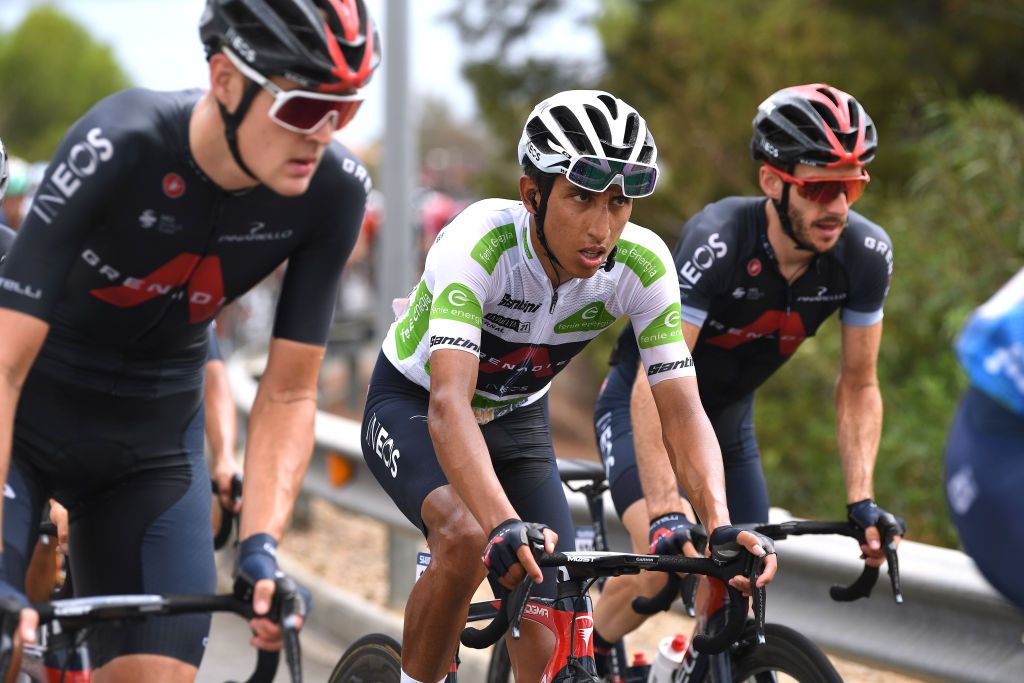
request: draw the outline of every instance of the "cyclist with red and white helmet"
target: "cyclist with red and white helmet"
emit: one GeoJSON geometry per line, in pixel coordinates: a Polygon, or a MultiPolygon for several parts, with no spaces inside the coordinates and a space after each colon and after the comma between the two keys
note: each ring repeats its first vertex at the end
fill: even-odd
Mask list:
{"type": "MultiPolygon", "coordinates": [[[[885,230],[850,208],[870,181],[865,167],[876,155],[877,135],[873,121],[854,96],[821,83],[782,88],[761,103],[753,120],[752,157],[760,163],[758,181],[763,195],[726,198],[708,205],[684,225],[673,256],[679,277],[683,334],[693,353],[702,400],[723,451],[729,515],[739,523],[768,522],[769,501],[753,421],[755,391],[837,310],[842,328],[842,350],[835,396],[839,457],[845,480],[849,518],[867,530],[866,561],[877,566],[883,559],[877,526],[896,522],[873,502],[873,474],[882,425],[882,403],[876,372],[884,303],[892,273],[893,251],[885,230]]],[[[690,523],[683,514],[686,506],[672,482],[647,384],[638,373],[636,345],[627,330],[620,339],[595,409],[595,431],[610,483],[614,503],[637,548],[651,547],[659,552],[680,551],[687,542],[690,523]]],[[[603,649],[643,621],[628,605],[634,595],[657,589],[637,576],[611,580],[597,606],[595,638],[603,649]]]]}
{"type": "MultiPolygon", "coordinates": [[[[50,495],[69,509],[72,570],[78,594],[211,592],[215,588],[208,477],[203,457],[203,379],[210,322],[220,310],[287,260],[264,376],[254,404],[245,451],[246,487],[237,575],[251,589],[256,613],[266,614],[274,588],[277,548],[312,450],[318,374],[342,269],[358,235],[370,182],[366,168],[332,136],[353,117],[380,59],[379,36],[362,0],[208,0],[198,28],[209,61],[209,91],[161,92],[130,88],[98,103],[68,130],[45,175],[0,277],[0,475],[5,476],[1,594],[18,599],[43,500],[50,495]]],[[[93,630],[88,645],[102,680],[188,681],[195,678],[209,628],[209,616],[182,616],[93,630]]],[[[263,618],[253,621],[255,646],[279,648],[280,630],[263,618]]],[[[22,636],[31,637],[32,610],[22,611],[22,636]]]]}

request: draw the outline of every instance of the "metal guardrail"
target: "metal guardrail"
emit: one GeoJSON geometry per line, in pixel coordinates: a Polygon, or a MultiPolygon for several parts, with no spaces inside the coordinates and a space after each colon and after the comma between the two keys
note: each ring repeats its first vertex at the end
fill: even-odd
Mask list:
{"type": "MultiPolygon", "coordinates": [[[[905,603],[895,606],[883,575],[871,600],[840,604],[827,597],[829,584],[848,582],[858,574],[861,566],[853,541],[832,537],[794,537],[779,543],[780,571],[768,592],[768,620],[792,626],[835,653],[928,680],[999,683],[1024,682],[1024,616],[988,584],[968,557],[960,552],[908,541],[900,545],[900,561],[905,603]]],[[[315,452],[303,488],[311,494],[325,498],[345,510],[369,516],[388,524],[390,537],[390,591],[401,602],[411,586],[419,533],[386,497],[362,460],[360,424],[322,411],[317,415],[315,452]],[[352,467],[352,479],[339,489],[331,485],[327,473],[327,454],[344,456],[352,467]]],[[[262,369],[234,359],[228,365],[238,407],[244,419],[256,394],[254,377],[262,369]]],[[[611,546],[629,548],[627,533],[613,514],[607,519],[611,546]]],[[[583,496],[567,491],[576,522],[589,523],[583,496]]],[[[773,510],[773,515],[788,519],[785,511],[773,510]]],[[[609,497],[605,509],[613,510],[609,497]]]]}

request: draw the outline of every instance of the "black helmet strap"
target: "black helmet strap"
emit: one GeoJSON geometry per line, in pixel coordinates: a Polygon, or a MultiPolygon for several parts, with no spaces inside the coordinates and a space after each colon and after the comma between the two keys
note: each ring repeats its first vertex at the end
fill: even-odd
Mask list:
{"type": "Polygon", "coordinates": [[[540,202],[538,203],[532,194],[529,199],[533,209],[538,238],[545,255],[556,269],[562,267],[556,256],[552,253],[547,242],[544,227],[547,206],[549,198],[555,182],[554,174],[544,174],[535,179],[540,191],[540,202]]]}
{"type": "Polygon", "coordinates": [[[781,226],[785,235],[791,239],[795,244],[797,249],[815,252],[814,247],[801,240],[795,233],[788,213],[789,203],[789,193],[791,184],[787,182],[783,182],[783,190],[781,200],[771,199],[773,205],[780,221],[781,226]]]}
{"type": "Polygon", "coordinates": [[[254,99],[259,92],[260,86],[256,83],[247,79],[246,88],[234,113],[228,112],[225,106],[218,99],[217,102],[221,117],[224,123],[225,135],[229,148],[236,163],[248,176],[255,180],[260,181],[251,171],[242,159],[237,142],[237,129],[251,106],[254,99]]]}

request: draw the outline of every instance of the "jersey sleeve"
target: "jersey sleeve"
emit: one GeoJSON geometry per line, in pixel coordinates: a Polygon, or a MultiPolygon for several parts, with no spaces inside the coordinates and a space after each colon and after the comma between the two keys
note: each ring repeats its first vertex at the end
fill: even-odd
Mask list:
{"type": "Polygon", "coordinates": [[[883,318],[883,307],[893,272],[894,255],[890,238],[882,228],[851,212],[851,220],[865,223],[861,229],[851,235],[855,239],[846,247],[849,251],[848,268],[850,280],[850,293],[840,312],[840,319],[844,325],[861,327],[872,326],[883,318]]]}
{"type": "Polygon", "coordinates": [[[643,246],[619,240],[620,258],[627,267],[633,270],[636,277],[628,279],[630,290],[624,296],[627,306],[626,313],[630,318],[642,365],[651,385],[667,379],[695,375],[693,361],[682,334],[679,294],[679,281],[672,266],[670,252],[662,240],[648,231],[651,239],[643,246]]]}
{"type": "Polygon", "coordinates": [[[348,157],[345,168],[352,166],[355,171],[332,169],[340,174],[331,181],[332,189],[326,192],[319,186],[316,192],[305,196],[307,209],[304,219],[322,224],[289,257],[275,316],[274,337],[315,345],[324,345],[333,318],[341,275],[358,237],[366,206],[367,190],[359,176],[366,176],[364,167],[348,157]]]}
{"type": "Polygon", "coordinates": [[[716,204],[711,204],[691,218],[683,227],[673,255],[679,282],[679,296],[682,319],[698,327],[702,327],[710,309],[713,299],[728,287],[733,266],[729,246],[723,236],[723,210],[716,204]]]}
{"type": "MultiPolygon", "coordinates": [[[[428,332],[429,353],[442,348],[458,349],[479,356],[480,348],[483,304],[487,299],[501,255],[505,250],[516,245],[515,224],[510,224],[490,228],[475,239],[462,239],[475,212],[467,211],[455,219],[440,235],[428,254],[425,276],[433,279],[427,283],[433,294],[430,309],[428,332]]],[[[473,237],[480,234],[474,230],[473,237]]]]}
{"type": "Polygon", "coordinates": [[[145,154],[147,139],[142,125],[145,107],[139,96],[140,91],[130,90],[106,98],[71,126],[58,147],[33,200],[32,205],[19,231],[19,235],[0,271],[0,307],[18,311],[48,322],[67,276],[80,255],[82,245],[90,233],[103,225],[105,209],[117,201],[121,178],[131,173],[140,154],[145,154]]]}

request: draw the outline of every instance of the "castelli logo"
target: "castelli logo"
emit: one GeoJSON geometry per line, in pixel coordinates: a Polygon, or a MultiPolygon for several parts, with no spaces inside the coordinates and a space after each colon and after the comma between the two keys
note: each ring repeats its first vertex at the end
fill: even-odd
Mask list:
{"type": "Polygon", "coordinates": [[[166,196],[173,199],[181,197],[184,193],[186,188],[184,179],[179,175],[175,173],[169,173],[164,176],[162,184],[163,190],[166,196]]]}
{"type": "Polygon", "coordinates": [[[753,258],[748,262],[747,266],[747,270],[748,274],[752,276],[758,276],[762,269],[762,265],[759,259],[753,258]]]}

